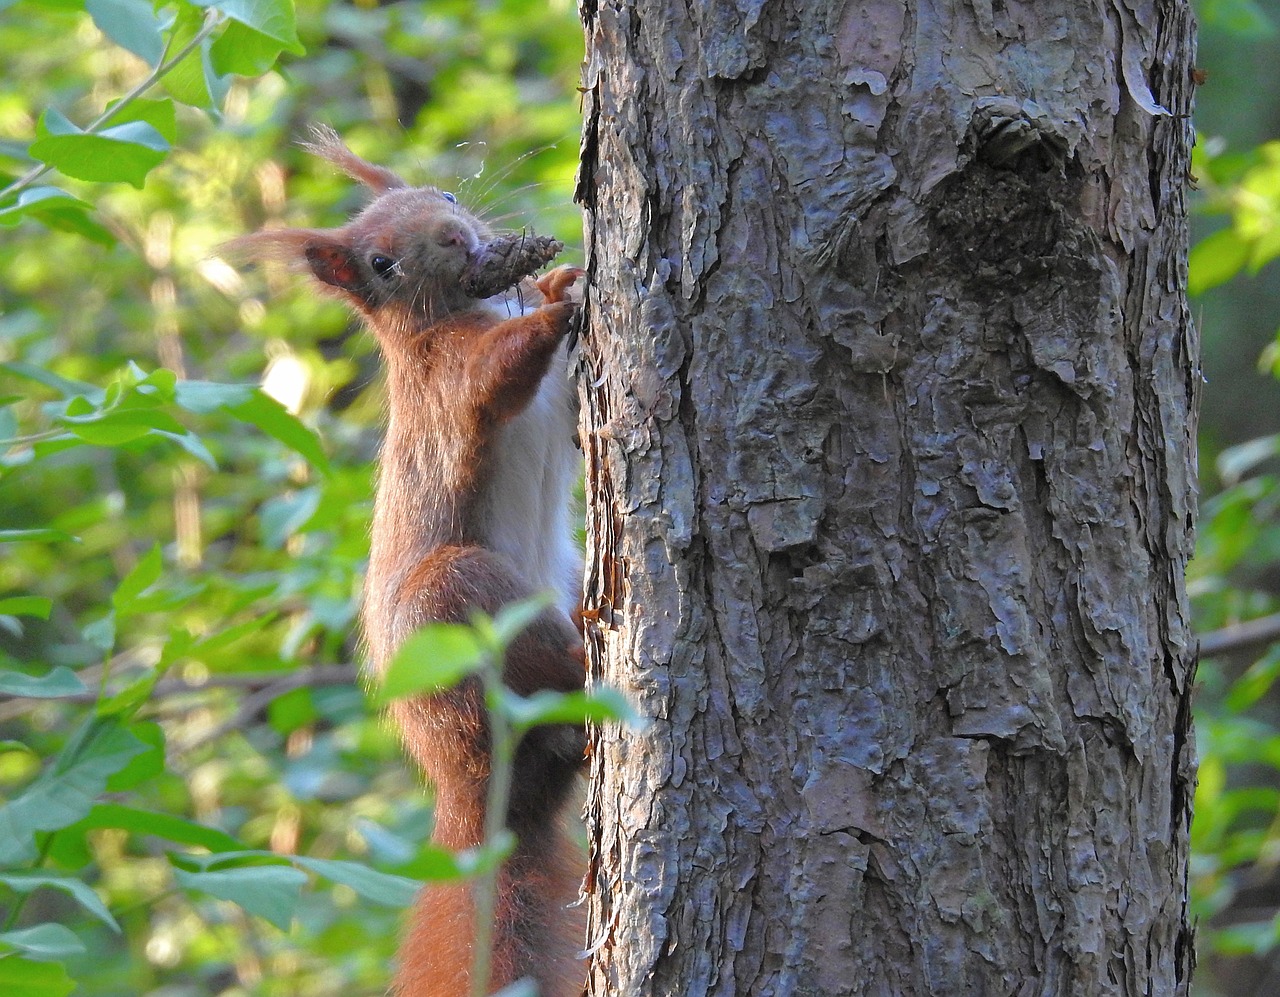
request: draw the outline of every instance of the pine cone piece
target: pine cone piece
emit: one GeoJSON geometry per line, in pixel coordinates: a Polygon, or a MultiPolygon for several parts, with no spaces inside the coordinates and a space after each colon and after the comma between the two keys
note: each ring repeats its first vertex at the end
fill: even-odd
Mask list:
{"type": "Polygon", "coordinates": [[[488,298],[516,285],[521,279],[534,273],[563,250],[563,243],[551,237],[521,233],[497,238],[478,247],[473,253],[470,262],[460,278],[463,293],[474,298],[488,298]]]}

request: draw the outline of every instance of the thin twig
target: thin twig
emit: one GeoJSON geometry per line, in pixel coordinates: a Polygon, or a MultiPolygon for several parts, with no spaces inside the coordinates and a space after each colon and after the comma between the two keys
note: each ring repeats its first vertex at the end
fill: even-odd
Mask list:
{"type": "MultiPolygon", "coordinates": [[[[152,701],[183,695],[197,694],[215,688],[266,689],[273,690],[273,697],[298,688],[355,684],[359,678],[359,671],[356,665],[343,664],[299,669],[291,672],[248,673],[209,676],[198,681],[176,678],[158,681],[148,697],[152,701]]],[[[12,697],[9,701],[0,703],[0,723],[21,715],[49,700],[36,698],[12,697]]],[[[100,698],[94,691],[58,697],[57,702],[83,704],[94,703],[100,698]]],[[[81,673],[82,678],[89,678],[87,669],[81,673]]]]}

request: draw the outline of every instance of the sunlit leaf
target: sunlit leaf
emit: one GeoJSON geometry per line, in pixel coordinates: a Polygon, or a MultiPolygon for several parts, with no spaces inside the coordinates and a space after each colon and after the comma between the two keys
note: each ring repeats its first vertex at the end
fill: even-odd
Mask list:
{"type": "Polygon", "coordinates": [[[146,121],[133,121],[106,128],[95,134],[84,132],[66,133],[49,128],[45,136],[36,140],[28,149],[31,155],[67,175],[81,180],[125,182],[139,188],[143,186],[147,173],[165,159],[169,150],[169,144],[161,133],[146,121]]]}
{"type": "Polygon", "coordinates": [[[52,606],[52,601],[48,598],[36,596],[15,596],[6,598],[0,598],[0,614],[31,616],[47,620],[52,606]]]}
{"type": "Polygon", "coordinates": [[[136,98],[114,111],[110,120],[117,124],[129,121],[143,121],[148,123],[172,145],[177,142],[178,138],[176,110],[171,99],[146,99],[136,98]]]}
{"type": "Polygon", "coordinates": [[[1233,228],[1226,228],[1203,239],[1192,248],[1189,258],[1188,291],[1195,296],[1232,279],[1245,265],[1249,256],[1249,246],[1233,228]]]}
{"type": "Polygon", "coordinates": [[[396,652],[383,678],[376,697],[380,703],[412,695],[435,692],[456,685],[461,679],[477,670],[483,662],[487,650],[471,627],[461,624],[431,623],[410,636],[396,652]]]}
{"type": "MultiPolygon", "coordinates": [[[[182,103],[207,110],[213,110],[220,106],[226,87],[206,69],[207,53],[210,42],[206,37],[201,45],[174,66],[162,79],[163,88],[175,99],[182,103]]],[[[170,32],[172,51],[176,53],[194,40],[204,26],[204,13],[196,6],[184,3],[178,6],[175,22],[170,32]]]]}
{"type": "Polygon", "coordinates": [[[143,592],[159,580],[163,567],[163,555],[159,545],[155,544],[136,563],[120,582],[112,596],[112,604],[117,614],[128,612],[143,592]]]}
{"type": "Polygon", "coordinates": [[[0,960],[0,992],[9,997],[64,997],[76,990],[76,984],[67,973],[65,967],[58,963],[33,961],[22,957],[14,956],[0,960]]]}
{"type": "Polygon", "coordinates": [[[255,426],[307,459],[316,468],[327,474],[332,470],[317,436],[279,403],[253,386],[245,385],[218,384],[200,381],[182,381],[176,387],[176,402],[191,412],[205,414],[221,410],[255,426]]]}
{"type": "Polygon", "coordinates": [[[270,70],[286,46],[280,41],[238,22],[232,22],[210,47],[209,57],[214,71],[222,75],[258,76],[270,70]]]}

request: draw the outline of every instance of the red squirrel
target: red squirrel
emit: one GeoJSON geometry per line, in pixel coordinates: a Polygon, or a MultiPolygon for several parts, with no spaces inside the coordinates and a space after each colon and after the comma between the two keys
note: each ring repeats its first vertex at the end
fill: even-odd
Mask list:
{"type": "MultiPolygon", "coordinates": [[[[560,601],[512,643],[504,663],[504,682],[519,693],[583,688],[583,642],[571,619],[580,604],[581,562],[570,528],[570,488],[576,474],[575,417],[565,341],[578,308],[566,294],[582,270],[561,266],[504,294],[478,301],[464,293],[461,276],[492,234],[484,223],[435,186],[410,187],[393,172],[360,159],[326,128],[307,146],[373,191],[374,199],[347,224],[336,229],[264,230],[236,241],[237,250],[291,262],[357,311],[375,335],[384,358],[389,417],[380,459],[362,623],[373,671],[380,676],[404,638],[430,621],[465,622],[476,610],[493,616],[505,604],[551,589],[560,601]]],[[[545,727],[527,734],[517,751],[507,823],[519,842],[500,876],[494,927],[493,990],[530,975],[544,997],[578,997],[586,972],[577,960],[585,921],[575,907],[582,871],[564,837],[560,819],[583,761],[585,734],[580,728],[545,727]]],[[[407,749],[436,788],[435,841],[458,850],[482,841],[490,756],[484,700],[475,681],[447,692],[396,702],[390,709],[407,749]]],[[[474,940],[469,885],[430,886],[420,894],[401,953],[392,992],[400,997],[468,997],[474,940]]]]}

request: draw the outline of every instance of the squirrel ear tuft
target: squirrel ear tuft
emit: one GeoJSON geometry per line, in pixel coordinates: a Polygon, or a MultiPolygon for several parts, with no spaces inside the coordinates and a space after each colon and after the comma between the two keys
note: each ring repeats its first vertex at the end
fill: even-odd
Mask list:
{"type": "Polygon", "coordinates": [[[267,229],[234,239],[220,247],[220,252],[233,261],[265,260],[281,263],[292,269],[308,273],[318,281],[349,294],[363,302],[368,283],[362,275],[356,254],[342,234],[344,230],[300,229],[267,229]]]}
{"type": "Polygon", "coordinates": [[[233,262],[272,261],[293,266],[305,263],[305,250],[307,245],[317,239],[331,236],[321,230],[301,229],[269,228],[230,240],[219,247],[219,252],[233,262]]]}
{"type": "Polygon", "coordinates": [[[353,179],[363,184],[378,195],[390,190],[408,186],[404,180],[391,170],[370,163],[352,152],[333,129],[324,125],[317,125],[312,130],[311,141],[300,143],[304,149],[331,162],[353,179]]]}

